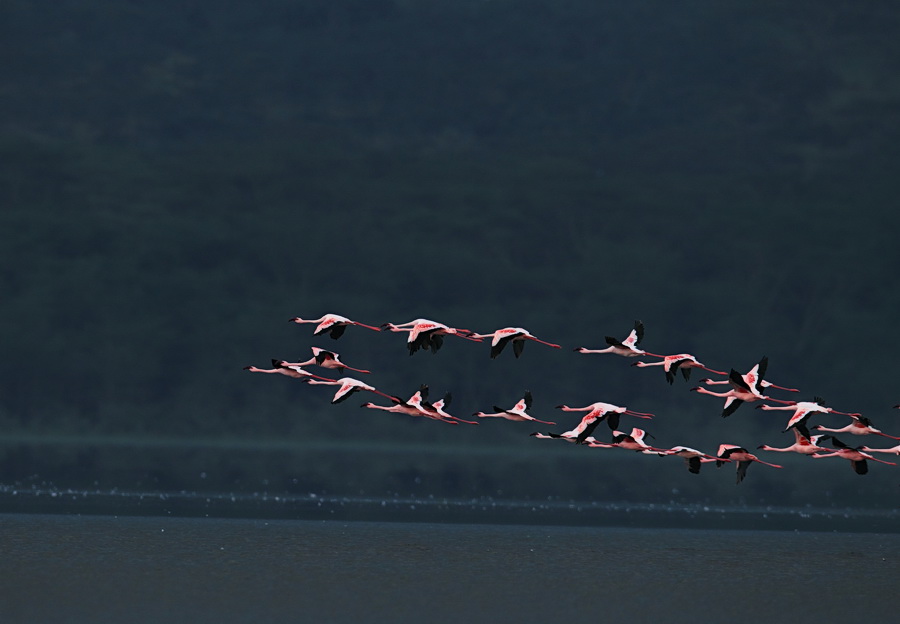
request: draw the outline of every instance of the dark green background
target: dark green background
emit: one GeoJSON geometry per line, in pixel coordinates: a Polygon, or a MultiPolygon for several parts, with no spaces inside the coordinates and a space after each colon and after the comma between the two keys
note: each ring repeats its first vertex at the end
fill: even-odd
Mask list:
{"type": "MultiPolygon", "coordinates": [[[[900,350],[897,228],[900,175],[900,8],[875,1],[784,2],[394,1],[132,2],[7,0],[0,9],[0,483],[176,490],[305,492],[855,506],[896,506],[898,469],[877,464],[861,478],[844,461],[775,456],[785,470],[755,466],[737,489],[731,468],[689,475],[679,461],[533,440],[529,424],[498,421],[455,427],[360,409],[363,398],[332,407],[328,389],[242,371],[245,365],[308,357],[310,345],[336,349],[350,365],[373,369],[370,381],[388,393],[408,396],[422,383],[455,396],[450,412],[463,416],[534,393],[533,414],[568,428],[579,420],[552,407],[606,401],[659,415],[647,426],[661,446],[683,444],[714,452],[719,443],[788,445],[784,415],[744,408],[723,421],[720,400],[693,394],[681,380],[669,388],[659,370],[632,368],[622,357],[574,355],[572,347],[602,347],[604,335],[626,336],[636,318],[646,323],[645,349],[660,353],[691,352],[712,367],[744,371],[768,354],[770,380],[821,396],[835,409],[862,412],[884,430],[899,435],[896,355],[900,350]],[[448,338],[441,353],[407,356],[403,336],[352,328],[336,343],[286,321],[292,316],[317,317],[330,311],[374,325],[425,317],[482,332],[517,324],[564,349],[529,344],[521,358],[488,359],[488,347],[448,338]]],[[[847,443],[891,446],[890,440],[844,438],[847,443]]],[[[843,426],[846,417],[830,416],[817,422],[843,426]]]]}

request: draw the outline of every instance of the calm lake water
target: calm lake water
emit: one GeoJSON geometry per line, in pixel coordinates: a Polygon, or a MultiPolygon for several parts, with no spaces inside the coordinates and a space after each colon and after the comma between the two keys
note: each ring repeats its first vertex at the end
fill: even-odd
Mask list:
{"type": "Polygon", "coordinates": [[[0,621],[5,624],[64,623],[397,622],[717,622],[726,620],[772,622],[894,621],[900,609],[900,533],[692,529],[320,520],[288,520],[0,513],[0,621]]]}

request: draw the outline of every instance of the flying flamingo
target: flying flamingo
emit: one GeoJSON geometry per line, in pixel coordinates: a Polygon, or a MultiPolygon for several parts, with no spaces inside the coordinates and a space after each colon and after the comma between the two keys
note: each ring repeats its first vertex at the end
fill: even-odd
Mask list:
{"type": "Polygon", "coordinates": [[[443,398],[432,403],[423,402],[423,405],[427,410],[435,412],[444,419],[455,422],[478,425],[478,421],[465,420],[451,415],[444,410],[444,407],[449,405],[452,399],[451,393],[447,392],[443,398]]]}
{"type": "Polygon", "coordinates": [[[603,349],[590,349],[583,347],[576,348],[575,351],[580,353],[587,354],[612,353],[618,355],[628,357],[642,356],[665,357],[661,355],[655,354],[636,348],[643,338],[644,328],[642,321],[635,321],[634,328],[625,339],[621,341],[611,336],[606,336],[605,340],[608,346],[603,349]]]}
{"type": "Polygon", "coordinates": [[[491,345],[490,358],[495,358],[500,354],[508,343],[512,343],[513,347],[513,351],[516,358],[519,358],[524,348],[525,340],[531,340],[555,348],[560,348],[560,345],[544,341],[535,337],[525,329],[520,327],[506,327],[490,333],[482,334],[469,334],[468,339],[477,339],[492,338],[491,345]]]}
{"type": "Polygon", "coordinates": [[[300,367],[308,365],[317,365],[324,368],[336,370],[340,373],[347,369],[360,373],[367,374],[372,371],[349,367],[341,361],[338,353],[317,347],[311,347],[313,357],[306,361],[293,363],[284,361],[280,361],[280,365],[286,367],[295,366],[300,367]]]}
{"type": "MultiPolygon", "coordinates": [[[[560,439],[572,443],[576,443],[576,435],[572,430],[561,434],[553,433],[548,433],[534,432],[529,435],[538,439],[560,439]]],[[[591,446],[602,446],[604,444],[592,436],[588,436],[583,441],[584,444],[591,446]]],[[[604,446],[612,446],[607,444],[604,446]]]]}
{"type": "Polygon", "coordinates": [[[576,443],[582,444],[587,437],[591,435],[601,421],[605,420],[612,431],[618,428],[620,415],[625,414],[647,419],[652,418],[653,414],[638,412],[623,407],[601,402],[596,402],[584,407],[576,408],[558,404],[557,409],[568,412],[588,412],[571,432],[576,438],[576,443]]]}
{"type": "MultiPolygon", "coordinates": [[[[763,393],[766,388],[774,388],[791,392],[800,392],[797,389],[780,386],[772,383],[764,379],[768,363],[768,359],[765,355],[750,371],[742,376],[747,386],[754,387],[759,393],[763,393]]],[[[719,380],[705,379],[700,382],[708,385],[725,384],[730,383],[730,379],[726,380],[719,380]]]]}
{"type": "Polygon", "coordinates": [[[795,439],[794,444],[786,447],[774,447],[764,444],[759,446],[758,449],[767,451],[778,452],[792,452],[807,455],[813,455],[820,452],[826,452],[832,450],[827,447],[819,446],[819,442],[830,438],[830,436],[824,435],[818,435],[810,436],[801,432],[798,428],[793,428],[795,439]]]}
{"type": "Polygon", "coordinates": [[[869,419],[858,414],[850,414],[852,423],[842,428],[834,429],[825,427],[821,425],[817,425],[814,429],[834,433],[849,433],[855,435],[864,435],[873,434],[897,440],[900,440],[900,437],[889,435],[875,428],[869,419]]]}
{"type": "Polygon", "coordinates": [[[660,449],[657,455],[664,456],[677,456],[683,458],[687,467],[688,471],[694,474],[698,474],[703,463],[707,463],[721,460],[717,457],[686,446],[675,446],[668,449],[660,449]]]}
{"type": "Polygon", "coordinates": [[[281,360],[271,359],[273,368],[269,369],[260,368],[252,365],[244,367],[246,371],[273,374],[280,374],[294,378],[299,378],[316,377],[320,379],[326,379],[328,378],[318,376],[303,369],[298,365],[291,365],[281,360]]]}
{"type": "Polygon", "coordinates": [[[415,417],[419,417],[428,416],[428,413],[421,407],[421,387],[409,401],[405,401],[398,396],[389,396],[393,404],[389,406],[384,406],[369,402],[363,403],[361,407],[402,414],[415,417]]]}
{"type": "Polygon", "coordinates": [[[730,444],[720,444],[717,454],[718,459],[716,462],[717,467],[721,467],[722,463],[728,460],[737,462],[737,466],[736,470],[737,476],[737,483],[742,482],[746,475],[746,471],[751,463],[756,462],[776,468],[782,468],[782,466],[766,462],[760,459],[755,455],[749,452],[746,448],[730,444]]]}
{"type": "Polygon", "coordinates": [[[475,412],[473,415],[480,418],[497,417],[513,421],[532,421],[550,425],[554,425],[557,423],[540,420],[528,415],[526,410],[530,409],[532,402],[532,395],[530,391],[526,391],[523,398],[518,401],[514,407],[509,410],[505,410],[497,406],[493,406],[495,413],[475,412]]]}
{"type": "Polygon", "coordinates": [[[327,314],[317,319],[303,319],[299,317],[293,317],[288,321],[299,324],[309,323],[318,324],[313,333],[316,337],[327,332],[333,340],[341,337],[347,326],[352,325],[360,326],[375,331],[380,331],[380,328],[354,321],[342,316],[334,314],[327,314]]]}
{"type": "Polygon", "coordinates": [[[761,409],[767,411],[777,410],[786,411],[794,411],[787,424],[784,431],[794,428],[798,430],[804,437],[809,438],[810,434],[806,426],[806,422],[813,413],[832,413],[850,416],[858,416],[861,414],[852,414],[835,410],[824,405],[824,400],[819,397],[814,397],[813,401],[806,401],[796,402],[792,401],[780,406],[775,406],[764,404],[757,406],[757,409],[761,409]]]}
{"type": "Polygon", "coordinates": [[[410,356],[420,349],[430,349],[434,354],[440,349],[443,343],[443,335],[454,335],[478,342],[482,340],[469,337],[475,332],[465,329],[453,328],[441,323],[424,319],[416,319],[407,323],[398,324],[386,323],[381,326],[381,330],[388,330],[394,332],[408,332],[407,344],[410,356]]]}
{"type": "Polygon", "coordinates": [[[865,446],[860,447],[860,450],[868,452],[884,453],[889,454],[894,454],[900,456],[900,444],[896,445],[896,446],[888,448],[876,448],[865,446]]]}
{"type": "Polygon", "coordinates": [[[391,395],[386,394],[367,384],[354,378],[345,377],[335,380],[322,378],[312,379],[307,377],[303,380],[310,385],[335,385],[339,386],[331,402],[333,404],[339,403],[345,400],[351,395],[356,392],[365,390],[382,396],[387,398],[392,399],[391,395]]]}
{"type": "Polygon", "coordinates": [[[722,417],[726,417],[732,414],[745,402],[752,402],[765,399],[774,400],[763,395],[758,389],[758,383],[754,386],[749,385],[743,376],[733,369],[732,369],[729,375],[729,382],[732,388],[726,392],[721,393],[708,390],[700,386],[691,388],[691,391],[727,399],[726,400],[722,412],[722,417]]]}
{"type": "Polygon", "coordinates": [[[855,448],[849,446],[832,436],[832,444],[836,447],[834,451],[829,453],[812,455],[816,458],[831,457],[841,457],[850,461],[853,470],[860,475],[865,475],[868,471],[868,467],[867,460],[871,460],[888,465],[896,465],[896,463],[878,459],[871,455],[862,451],[859,447],[855,448]]]}
{"type": "Polygon", "coordinates": [[[589,444],[589,446],[596,447],[616,447],[648,454],[661,452],[665,450],[647,445],[644,441],[644,437],[651,437],[645,430],[638,428],[633,428],[629,434],[617,430],[612,432],[612,443],[589,444]]]}
{"type": "Polygon", "coordinates": [[[724,375],[728,375],[725,372],[712,369],[699,362],[694,355],[685,353],[672,355],[663,356],[663,359],[653,362],[638,361],[631,365],[637,367],[662,366],[669,384],[673,384],[676,377],[676,373],[680,370],[685,381],[689,379],[692,368],[699,368],[715,374],[724,375]]]}

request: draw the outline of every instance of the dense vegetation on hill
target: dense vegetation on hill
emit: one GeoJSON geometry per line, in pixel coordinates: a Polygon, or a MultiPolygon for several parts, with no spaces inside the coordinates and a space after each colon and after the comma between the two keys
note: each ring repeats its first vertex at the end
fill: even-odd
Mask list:
{"type": "Polygon", "coordinates": [[[726,421],[718,417],[720,403],[613,356],[579,357],[570,348],[601,345],[604,335],[625,335],[638,317],[648,326],[644,347],[653,352],[691,351],[711,366],[745,370],[768,354],[772,380],[823,396],[837,409],[863,412],[898,434],[895,354],[900,348],[896,196],[900,186],[900,10],[877,3],[673,3],[353,1],[169,2],[60,1],[50,13],[41,2],[14,0],[0,7],[4,62],[0,64],[0,333],[0,424],[8,436],[125,436],[130,439],[293,439],[296,449],[244,457],[211,450],[161,459],[94,452],[47,454],[10,445],[0,449],[0,471],[15,480],[36,472],[131,470],[177,488],[204,472],[207,488],[282,479],[286,487],[374,492],[413,489],[447,495],[661,496],[677,487],[685,498],[745,496],[752,500],[805,501],[804,485],[823,473],[837,482],[827,490],[874,503],[879,475],[865,492],[846,466],[797,464],[771,475],[757,469],[741,494],[731,494],[731,477],[686,474],[627,458],[656,489],[637,494],[628,475],[608,476],[620,455],[585,460],[581,449],[549,447],[527,437],[528,425],[490,422],[466,430],[365,412],[354,401],[331,407],[321,389],[241,371],[243,365],[307,356],[309,345],[333,347],[349,362],[372,369],[374,384],[401,396],[428,382],[436,394],[451,390],[460,416],[534,392],[537,412],[571,426],[552,406],[605,400],[660,414],[651,428],[661,445],[780,444],[782,420],[746,407],[726,421]],[[337,344],[285,322],[294,315],[315,317],[331,311],[374,324],[425,317],[481,331],[517,324],[565,347],[558,352],[530,344],[521,359],[487,357],[487,347],[448,340],[440,354],[407,357],[401,336],[350,330],[337,344]],[[317,454],[313,442],[351,449],[317,454]],[[357,441],[381,445],[382,451],[360,452],[357,441]],[[501,460],[464,450],[494,448],[501,460]]]}

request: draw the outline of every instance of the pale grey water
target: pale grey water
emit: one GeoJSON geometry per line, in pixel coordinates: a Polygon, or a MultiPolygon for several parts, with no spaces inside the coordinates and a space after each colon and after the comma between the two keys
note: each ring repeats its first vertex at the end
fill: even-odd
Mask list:
{"type": "Polygon", "coordinates": [[[900,608],[900,535],[879,533],[673,529],[243,519],[7,514],[0,516],[0,623],[61,623],[400,622],[718,622],[727,620],[771,622],[895,621],[900,608]]]}

